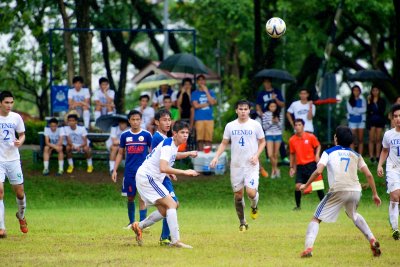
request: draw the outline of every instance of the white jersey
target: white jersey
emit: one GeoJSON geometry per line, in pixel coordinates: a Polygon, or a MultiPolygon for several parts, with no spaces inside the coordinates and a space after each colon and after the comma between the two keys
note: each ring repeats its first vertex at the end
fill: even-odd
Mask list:
{"type": "Polygon", "coordinates": [[[340,146],[335,146],[331,148],[324,151],[318,163],[327,166],[329,187],[331,192],[344,191],[361,191],[361,186],[359,182],[357,171],[366,165],[361,155],[355,152],[351,149],[340,146]]]}
{"type": "Polygon", "coordinates": [[[250,161],[250,158],[256,154],[258,150],[258,140],[264,138],[264,132],[261,125],[256,121],[252,119],[248,119],[245,123],[241,123],[236,119],[226,125],[222,139],[231,140],[231,168],[251,167],[253,166],[250,161]]]}
{"type": "Polygon", "coordinates": [[[25,132],[25,128],[24,123],[21,116],[17,113],[10,111],[7,116],[0,116],[0,162],[9,161],[19,160],[20,156],[18,148],[14,146],[14,142],[16,138],[16,132],[21,133],[25,132]]]}
{"type": "Polygon", "coordinates": [[[44,136],[46,136],[48,137],[51,144],[56,144],[59,142],[60,138],[63,139],[65,135],[64,128],[65,127],[57,127],[56,131],[53,132],[50,127],[45,127],[44,132],[44,136]]]}
{"type": "Polygon", "coordinates": [[[68,100],[72,99],[73,101],[78,102],[82,102],[86,100],[84,99],[89,99],[90,97],[89,89],[87,88],[82,88],[78,91],[74,88],[72,88],[68,90],[68,100]]]}
{"type": "Polygon", "coordinates": [[[166,139],[159,143],[155,149],[153,149],[151,153],[147,155],[146,159],[140,167],[139,166],[138,172],[145,174],[162,183],[167,173],[161,173],[160,168],[160,160],[165,160],[169,162],[169,166],[171,167],[173,166],[178,152],[178,148],[175,144],[172,137],[166,139]]]}
{"type": "Polygon", "coordinates": [[[151,107],[146,107],[142,112],[141,107],[138,107],[134,109],[142,113],[142,119],[141,128],[143,129],[147,129],[147,125],[152,122],[153,119],[155,115],[155,112],[153,108],[151,107]]]}
{"type": "Polygon", "coordinates": [[[112,138],[115,138],[119,140],[121,135],[124,131],[129,130],[129,127],[123,130],[122,131],[118,124],[117,126],[115,126],[111,127],[110,133],[110,137],[107,139],[106,143],[106,147],[109,148],[113,143],[112,138]]]}
{"type": "MultiPolygon", "coordinates": [[[[293,102],[288,109],[287,112],[293,114],[295,119],[303,119],[305,123],[304,127],[304,131],[310,132],[312,133],[314,132],[313,121],[308,119],[307,117],[310,107],[309,103],[303,104],[302,104],[300,100],[293,102]]],[[[314,104],[312,104],[312,114],[313,118],[315,116],[316,108],[314,104]]]]}
{"type": "Polygon", "coordinates": [[[115,96],[115,91],[113,90],[107,90],[106,94],[102,91],[101,89],[97,89],[93,94],[93,101],[99,101],[103,104],[107,104],[107,99],[106,95],[109,97],[110,98],[114,100],[115,96]]]}
{"type": "MultiPolygon", "coordinates": [[[[71,127],[70,126],[66,126],[64,127],[65,135],[68,139],[69,136],[71,140],[73,145],[75,146],[79,146],[83,144],[83,137],[87,136],[87,131],[84,126],[77,125],[75,130],[71,129],[71,127]]],[[[87,144],[89,145],[89,140],[87,140],[87,144]]]]}
{"type": "Polygon", "coordinates": [[[382,142],[382,146],[389,149],[389,152],[388,157],[386,163],[386,172],[395,172],[400,174],[400,132],[397,132],[395,127],[393,129],[386,131],[383,138],[382,142]]]}

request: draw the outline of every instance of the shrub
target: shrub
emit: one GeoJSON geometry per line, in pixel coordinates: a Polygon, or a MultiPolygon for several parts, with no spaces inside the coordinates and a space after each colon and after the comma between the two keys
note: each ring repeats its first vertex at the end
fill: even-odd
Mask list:
{"type": "Polygon", "coordinates": [[[44,121],[25,121],[25,136],[26,134],[25,144],[35,144],[39,145],[40,143],[39,136],[39,132],[44,131],[44,127],[46,126],[46,122],[44,121]]]}

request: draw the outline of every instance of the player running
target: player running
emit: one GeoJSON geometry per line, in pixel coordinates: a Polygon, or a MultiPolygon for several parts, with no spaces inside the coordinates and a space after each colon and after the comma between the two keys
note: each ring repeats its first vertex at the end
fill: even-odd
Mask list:
{"type": "Polygon", "coordinates": [[[225,128],[222,141],[210,165],[213,169],[216,165],[219,157],[223,152],[231,139],[231,162],[230,166],[231,172],[231,185],[234,192],[234,198],[236,210],[240,223],[239,229],[242,233],[249,228],[245,218],[244,211],[244,187],[251,204],[251,211],[250,215],[252,219],[256,219],[259,215],[258,208],[259,192],[258,194],[259,176],[259,156],[263,151],[266,143],[263,130],[261,124],[250,118],[250,103],[246,100],[240,100],[236,103],[235,107],[238,118],[233,121],[228,123],[225,128]]]}
{"type": "Polygon", "coordinates": [[[347,215],[364,235],[370,243],[370,247],[374,256],[380,256],[381,252],[379,243],[374,236],[364,218],[357,211],[357,209],[361,195],[361,186],[358,179],[357,170],[361,170],[366,177],[373,194],[373,199],[377,207],[382,203],[377,193],[373,177],[368,167],[361,156],[349,148],[353,141],[353,136],[350,128],[345,126],[337,126],[334,138],[335,146],[324,151],[318,163],[317,168],[311,175],[307,183],[300,186],[300,190],[303,191],[321,174],[326,166],[328,171],[328,180],[330,189],[318,206],[311,221],[308,226],[305,241],[305,250],[301,253],[301,257],[312,257],[313,246],[319,230],[319,225],[321,221],[328,222],[335,222],[342,207],[344,207],[347,215]]]}

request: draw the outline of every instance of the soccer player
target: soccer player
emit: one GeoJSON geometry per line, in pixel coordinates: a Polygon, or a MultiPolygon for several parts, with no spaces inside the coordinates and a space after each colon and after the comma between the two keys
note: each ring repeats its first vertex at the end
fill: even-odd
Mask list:
{"type": "MultiPolygon", "coordinates": [[[[301,209],[300,205],[301,203],[301,195],[300,186],[305,183],[316,168],[318,162],[320,157],[321,146],[317,138],[312,134],[304,131],[304,127],[305,123],[303,119],[295,119],[294,124],[294,128],[296,133],[289,139],[290,153],[290,165],[289,174],[292,178],[296,173],[296,178],[295,197],[296,207],[292,210],[297,211],[301,209]]],[[[316,191],[320,200],[322,200],[324,196],[324,192],[322,189],[316,191]]]]}
{"type": "Polygon", "coordinates": [[[349,148],[353,141],[353,135],[351,129],[346,126],[338,126],[335,133],[334,140],[336,146],[324,151],[318,163],[317,168],[312,174],[306,184],[300,185],[300,191],[305,189],[321,174],[327,165],[329,187],[330,187],[329,193],[325,196],[316,209],[314,216],[308,226],[305,241],[305,250],[301,253],[301,257],[311,257],[314,243],[318,233],[320,221],[335,222],[342,207],[344,207],[347,215],[364,235],[370,243],[370,247],[374,256],[380,256],[381,252],[379,243],[374,236],[364,218],[357,211],[357,209],[361,195],[361,187],[357,173],[358,169],[362,171],[366,177],[369,185],[372,191],[374,203],[378,206],[382,203],[377,193],[373,177],[361,155],[349,148]]]}
{"type": "Polygon", "coordinates": [[[234,107],[239,118],[227,124],[225,128],[222,141],[215,155],[210,164],[213,169],[216,165],[219,157],[223,152],[231,140],[231,162],[230,166],[231,172],[231,185],[234,192],[234,198],[236,210],[240,223],[239,230],[243,232],[249,228],[245,218],[244,211],[244,187],[251,204],[251,211],[250,215],[252,219],[256,219],[259,215],[258,208],[259,192],[258,194],[259,176],[259,157],[264,149],[266,143],[263,130],[261,124],[250,118],[250,110],[251,104],[246,100],[239,100],[234,107]]]}
{"type": "Polygon", "coordinates": [[[83,88],[82,89],[84,80],[81,76],[77,76],[73,78],[73,88],[69,89],[68,92],[68,100],[69,110],[77,110],[78,114],[83,117],[84,124],[85,128],[89,129],[90,119],[90,93],[88,88],[83,88]]]}
{"type": "Polygon", "coordinates": [[[182,248],[192,248],[192,246],[185,244],[180,241],[179,229],[176,209],[177,205],[168,191],[162,183],[166,175],[179,175],[196,176],[200,174],[195,171],[190,169],[186,170],[177,169],[172,167],[177,156],[179,145],[187,141],[189,133],[189,125],[183,121],[177,121],[173,127],[173,137],[168,138],[163,141],[155,148],[151,152],[143,163],[139,168],[136,177],[136,183],[138,191],[147,205],[155,205],[157,210],[152,213],[144,220],[140,222],[136,222],[132,224],[132,229],[136,234],[136,238],[138,245],[142,245],[142,229],[152,225],[156,222],[161,220],[166,217],[171,235],[171,241],[170,246],[182,248]]]}
{"type": "Polygon", "coordinates": [[[395,127],[385,132],[382,143],[383,147],[380,156],[377,171],[378,176],[383,177],[384,173],[382,165],[383,165],[387,158],[386,169],[387,193],[390,193],[389,215],[389,219],[392,229],[392,236],[395,240],[399,240],[400,234],[398,227],[399,208],[400,192],[400,119],[400,105],[396,104],[391,108],[392,121],[395,127]]]}
{"type": "Polygon", "coordinates": [[[110,133],[110,137],[107,139],[106,143],[106,147],[109,152],[110,152],[109,159],[109,165],[110,175],[112,175],[113,169],[114,171],[115,161],[118,152],[120,141],[120,137],[123,132],[128,129],[128,122],[123,120],[121,120],[118,124],[118,125],[112,127],[110,133]]]}
{"type": "Polygon", "coordinates": [[[48,127],[45,127],[44,134],[45,140],[45,144],[43,154],[43,160],[44,166],[43,175],[45,176],[49,175],[49,161],[51,153],[54,151],[58,153],[58,166],[59,164],[58,172],[55,174],[58,176],[62,175],[64,170],[64,159],[63,144],[65,133],[63,127],[58,127],[58,121],[55,117],[49,120],[48,127]]]}
{"type": "MultiPolygon", "coordinates": [[[[123,183],[121,193],[121,195],[127,197],[127,204],[129,223],[129,227],[135,220],[135,202],[134,202],[137,190],[135,177],[138,169],[141,166],[149,152],[151,146],[152,138],[151,134],[147,131],[141,128],[142,114],[136,110],[131,110],[128,115],[128,121],[130,125],[130,129],[121,134],[118,152],[115,162],[115,167],[112,173],[112,179],[115,183],[117,180],[117,169],[125,154],[125,165],[123,183]]],[[[141,221],[146,218],[147,212],[146,206],[139,196],[139,213],[141,221]]]]}
{"type": "Polygon", "coordinates": [[[89,140],[87,138],[87,132],[85,127],[78,125],[78,114],[70,114],[67,116],[68,126],[64,126],[65,133],[67,140],[66,150],[68,163],[67,173],[73,173],[74,165],[72,156],[72,152],[82,152],[85,154],[87,161],[87,173],[92,173],[94,168],[93,169],[93,164],[92,160],[91,151],[89,144],[89,140]]]}
{"type": "Polygon", "coordinates": [[[115,95],[115,91],[110,89],[109,86],[109,81],[106,77],[101,77],[99,80],[99,89],[95,91],[93,95],[93,99],[95,103],[94,119],[96,120],[102,115],[111,114],[115,113],[115,106],[114,101],[115,95]]]}
{"type": "Polygon", "coordinates": [[[4,195],[4,187],[5,177],[7,176],[9,181],[12,186],[15,193],[18,209],[16,216],[19,221],[21,233],[27,233],[28,231],[27,223],[25,218],[26,200],[24,189],[24,182],[20,159],[20,156],[18,148],[21,147],[25,140],[25,127],[22,119],[20,115],[11,111],[14,104],[14,98],[11,92],[7,91],[2,91],[0,94],[0,123],[1,127],[0,136],[1,141],[0,144],[0,238],[6,238],[5,217],[5,210],[3,201],[4,195]],[[16,133],[18,134],[18,138],[16,137],[16,133]]]}

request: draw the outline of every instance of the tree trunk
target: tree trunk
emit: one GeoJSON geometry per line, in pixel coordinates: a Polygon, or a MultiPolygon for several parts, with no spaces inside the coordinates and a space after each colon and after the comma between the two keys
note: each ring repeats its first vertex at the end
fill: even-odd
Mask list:
{"type": "MultiPolygon", "coordinates": [[[[84,77],[85,83],[91,92],[91,76],[92,72],[91,67],[91,59],[92,41],[93,33],[86,31],[79,31],[79,71],[80,75],[84,77]]],[[[81,28],[86,29],[90,28],[90,16],[89,12],[90,6],[90,0],[75,0],[76,11],[77,23],[77,28],[81,28]]]]}
{"type": "Polygon", "coordinates": [[[263,55],[262,42],[261,31],[262,33],[261,26],[261,7],[260,0],[254,0],[254,30],[254,57],[253,72],[255,72],[261,69],[262,67],[262,57],[263,55]]]}
{"type": "Polygon", "coordinates": [[[396,31],[394,35],[395,37],[395,57],[393,61],[393,71],[392,75],[394,79],[395,85],[396,88],[400,88],[400,75],[398,75],[400,72],[400,2],[397,0],[393,0],[395,13],[395,31],[396,31]]]}

